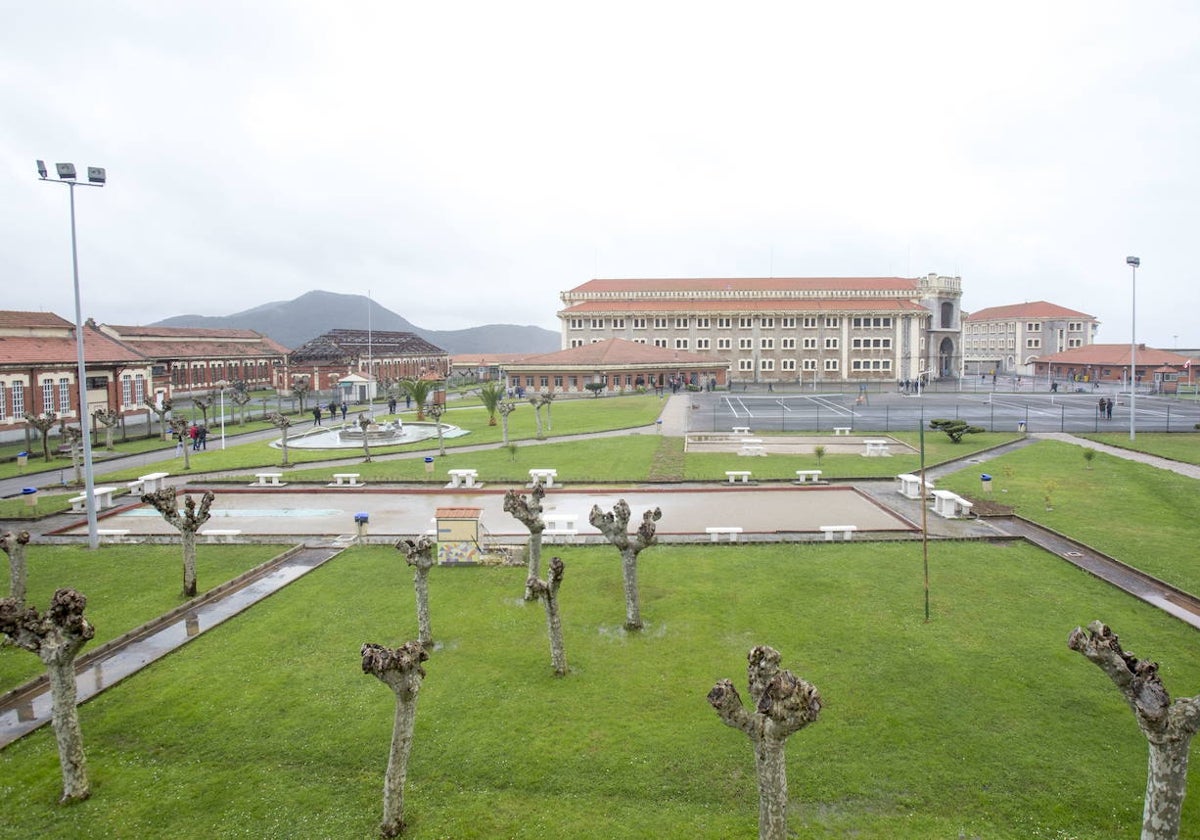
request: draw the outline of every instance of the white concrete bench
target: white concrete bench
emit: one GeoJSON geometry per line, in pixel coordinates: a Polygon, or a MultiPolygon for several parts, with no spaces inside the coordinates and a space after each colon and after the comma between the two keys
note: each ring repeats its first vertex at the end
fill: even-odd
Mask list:
{"type": "Polygon", "coordinates": [[[542,535],[543,540],[553,541],[560,538],[565,542],[573,540],[578,534],[576,524],[579,516],[571,514],[544,514],[542,518],[545,525],[542,535]]]}
{"type": "Polygon", "coordinates": [[[365,486],[359,480],[361,473],[333,473],[334,483],[328,486],[340,487],[342,486],[357,487],[365,486]]]}
{"type": "Polygon", "coordinates": [[[100,538],[109,540],[115,542],[121,542],[130,533],[130,529],[97,529],[97,534],[100,538]]]}
{"type": "MultiPolygon", "coordinates": [[[[94,498],[98,509],[107,509],[115,506],[113,495],[117,488],[109,486],[93,487],[94,498]]],[[[72,497],[68,500],[71,506],[72,512],[84,512],[86,509],[86,491],[85,493],[72,497]]]]}
{"type": "Polygon", "coordinates": [[[535,468],[529,470],[530,480],[529,487],[531,488],[540,483],[547,488],[555,487],[554,482],[557,476],[556,469],[535,468]]]}
{"type": "Polygon", "coordinates": [[[796,483],[800,484],[813,483],[819,483],[822,475],[822,470],[796,470],[797,479],[796,483]]]}
{"type": "Polygon", "coordinates": [[[932,494],[934,501],[932,509],[936,514],[945,518],[961,518],[969,515],[974,505],[951,491],[943,490],[934,490],[932,494]]]}
{"type": "Polygon", "coordinates": [[[165,480],[171,475],[166,472],[156,472],[140,476],[138,480],[143,486],[142,493],[153,493],[165,488],[166,484],[165,480]]]}
{"type": "Polygon", "coordinates": [[[740,456],[767,456],[766,447],[760,443],[754,444],[744,444],[737,454],[740,456]]]}
{"type": "Polygon", "coordinates": [[[868,457],[883,456],[890,456],[889,447],[890,440],[885,439],[864,439],[865,451],[863,455],[868,457]]]}
{"type": "Polygon", "coordinates": [[[241,535],[242,531],[238,529],[207,529],[199,532],[199,535],[204,536],[209,543],[218,541],[227,542],[233,542],[233,538],[241,535]]]}
{"type": "Polygon", "coordinates": [[[743,471],[733,470],[725,471],[729,483],[733,484],[738,481],[748,484],[752,473],[748,470],[743,471]]]}
{"type": "Polygon", "coordinates": [[[858,530],[858,526],[854,525],[823,525],[818,527],[824,534],[825,541],[834,541],[835,535],[839,533],[843,535],[843,540],[847,541],[851,540],[853,533],[858,530]]]}
{"type": "Polygon", "coordinates": [[[719,542],[721,535],[728,535],[731,543],[738,541],[738,535],[743,533],[743,528],[738,526],[710,526],[705,528],[706,533],[710,535],[710,541],[714,543],[719,542]]]}
{"type": "Polygon", "coordinates": [[[833,431],[835,436],[849,436],[851,432],[851,427],[840,426],[838,427],[833,427],[833,431]]]}
{"type": "Polygon", "coordinates": [[[283,486],[280,481],[282,477],[282,473],[276,472],[263,472],[261,473],[255,473],[256,481],[250,486],[272,486],[276,487],[283,486]]]}
{"type": "Polygon", "coordinates": [[[750,435],[750,427],[746,426],[736,426],[732,428],[732,433],[736,435],[750,435]]]}
{"type": "Polygon", "coordinates": [[[907,498],[917,500],[929,495],[934,489],[934,483],[925,481],[925,494],[921,493],[921,480],[919,476],[912,474],[900,474],[896,476],[897,485],[896,489],[899,494],[907,498]]]}
{"type": "Polygon", "coordinates": [[[450,488],[460,488],[458,487],[473,488],[479,486],[476,481],[479,472],[475,469],[464,468],[462,469],[452,469],[447,471],[450,478],[450,483],[445,487],[450,488]]]}

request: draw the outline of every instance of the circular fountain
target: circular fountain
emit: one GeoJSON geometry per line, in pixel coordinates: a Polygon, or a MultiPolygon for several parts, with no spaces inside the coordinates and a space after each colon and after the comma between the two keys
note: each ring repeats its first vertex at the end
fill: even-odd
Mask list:
{"type": "MultiPolygon", "coordinates": [[[[299,434],[288,436],[288,447],[298,449],[359,449],[363,448],[364,434],[368,446],[391,446],[409,444],[437,437],[439,424],[431,422],[416,422],[404,423],[398,419],[369,424],[365,431],[358,423],[348,422],[338,426],[312,427],[299,434]]],[[[462,436],[469,432],[451,424],[441,423],[441,434],[444,439],[462,436]]],[[[281,448],[283,440],[276,440],[270,444],[276,448],[281,448]]]]}

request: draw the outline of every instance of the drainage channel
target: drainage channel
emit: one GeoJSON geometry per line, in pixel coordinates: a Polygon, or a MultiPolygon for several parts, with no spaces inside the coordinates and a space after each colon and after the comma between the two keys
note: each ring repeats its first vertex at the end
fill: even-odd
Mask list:
{"type": "MultiPolygon", "coordinates": [[[[289,553],[276,564],[268,564],[260,574],[249,576],[238,586],[198,602],[193,608],[154,624],[125,641],[109,646],[80,665],[76,670],[77,702],[82,703],[270,595],[336,556],[350,543],[338,539],[331,545],[302,547],[289,553]]],[[[52,701],[47,681],[42,677],[10,693],[0,703],[0,749],[50,721],[52,701]]]]}

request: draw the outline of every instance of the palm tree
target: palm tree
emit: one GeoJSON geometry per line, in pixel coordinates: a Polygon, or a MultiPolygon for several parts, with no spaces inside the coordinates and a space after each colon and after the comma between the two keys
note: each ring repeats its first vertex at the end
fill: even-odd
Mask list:
{"type": "Polygon", "coordinates": [[[413,378],[400,381],[399,386],[411,399],[417,405],[417,421],[425,420],[424,406],[434,388],[434,381],[425,379],[413,378]]]}
{"type": "Polygon", "coordinates": [[[497,424],[496,415],[498,407],[505,396],[505,389],[502,383],[493,380],[486,383],[479,389],[479,397],[489,415],[489,427],[497,424]]]}

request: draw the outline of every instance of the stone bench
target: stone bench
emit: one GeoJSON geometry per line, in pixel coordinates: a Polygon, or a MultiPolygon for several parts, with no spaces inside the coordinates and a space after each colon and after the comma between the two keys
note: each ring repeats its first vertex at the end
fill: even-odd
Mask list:
{"type": "Polygon", "coordinates": [[[765,446],[760,443],[758,444],[744,444],[738,452],[739,456],[765,456],[767,455],[765,446]]]}
{"type": "Polygon", "coordinates": [[[573,540],[578,534],[576,524],[579,516],[571,514],[544,514],[542,518],[546,526],[542,533],[543,540],[552,541],[560,537],[564,542],[573,540]]]}
{"type": "Polygon", "coordinates": [[[890,456],[889,447],[890,441],[886,439],[864,439],[865,451],[863,455],[868,457],[883,456],[890,456]]]}
{"type": "MultiPolygon", "coordinates": [[[[108,486],[102,486],[93,488],[94,497],[96,501],[96,505],[98,509],[107,509],[115,506],[113,495],[117,488],[108,486]]],[[[86,511],[86,491],[85,493],[72,497],[68,500],[71,506],[71,511],[77,513],[86,511]]]]}
{"type": "Polygon", "coordinates": [[[705,528],[706,533],[710,536],[710,541],[714,543],[719,542],[721,535],[728,535],[731,543],[738,541],[738,535],[743,533],[743,528],[738,526],[710,526],[705,528]]]}
{"type": "Polygon", "coordinates": [[[929,495],[934,489],[933,483],[925,481],[925,494],[921,493],[921,480],[919,476],[912,474],[900,474],[896,476],[897,485],[896,490],[898,493],[906,498],[917,500],[929,495]]]}
{"type": "Polygon", "coordinates": [[[529,487],[532,488],[540,483],[547,488],[555,487],[554,482],[557,475],[556,469],[536,468],[529,470],[530,480],[529,487]]]}
{"type": "Polygon", "coordinates": [[[482,485],[477,484],[478,471],[475,469],[464,468],[447,470],[450,478],[450,483],[445,487],[450,488],[457,488],[461,487],[470,488],[475,488],[482,485]]]}
{"type": "Polygon", "coordinates": [[[814,483],[819,483],[822,475],[822,470],[796,470],[797,479],[795,483],[799,484],[814,483]]]}
{"type": "Polygon", "coordinates": [[[852,428],[844,426],[837,427],[833,427],[833,431],[835,436],[849,436],[851,432],[852,428]]]}
{"type": "Polygon", "coordinates": [[[932,494],[934,501],[932,508],[934,513],[945,518],[962,518],[970,515],[973,504],[950,491],[942,490],[933,490],[932,494]]]}
{"type": "Polygon", "coordinates": [[[729,484],[733,484],[739,481],[748,484],[752,473],[748,470],[741,471],[737,470],[725,471],[729,484]]]}
{"type": "Polygon", "coordinates": [[[276,487],[285,486],[279,481],[282,477],[282,473],[276,472],[263,472],[261,473],[255,473],[256,481],[250,486],[271,486],[276,487]]]}
{"type": "Polygon", "coordinates": [[[130,529],[97,529],[97,534],[100,538],[115,542],[122,542],[130,533],[130,529]]]}
{"type": "Polygon", "coordinates": [[[240,536],[242,531],[238,529],[207,529],[199,532],[199,536],[204,536],[208,542],[233,542],[235,537],[240,536]]]}
{"type": "Polygon", "coordinates": [[[334,483],[328,486],[337,487],[345,486],[354,487],[360,487],[365,485],[359,480],[361,473],[333,473],[334,483]]]}
{"type": "Polygon", "coordinates": [[[750,435],[750,427],[746,426],[736,426],[732,428],[732,433],[736,435],[750,435]]]}
{"type": "Polygon", "coordinates": [[[853,533],[858,530],[858,526],[854,525],[823,525],[818,528],[823,532],[826,541],[834,541],[835,535],[839,533],[843,535],[843,540],[847,541],[851,540],[853,533]]]}

